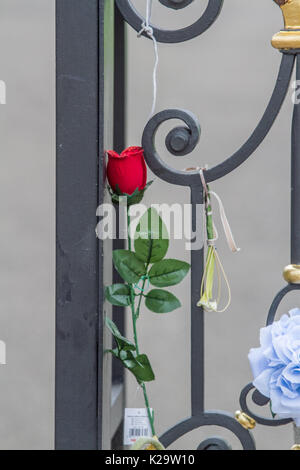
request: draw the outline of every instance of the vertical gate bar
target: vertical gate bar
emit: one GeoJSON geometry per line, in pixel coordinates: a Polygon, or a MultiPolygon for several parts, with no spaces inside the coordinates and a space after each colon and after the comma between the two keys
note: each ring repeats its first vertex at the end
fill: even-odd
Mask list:
{"type": "MultiPolygon", "coordinates": [[[[295,103],[294,108],[292,128],[292,153],[291,176],[291,264],[300,265],[300,192],[300,108],[299,104],[295,103]]],[[[300,54],[297,54],[296,73],[296,80],[300,82],[300,54]]]]}
{"type": "MultiPolygon", "coordinates": [[[[99,101],[99,145],[100,149],[99,160],[99,195],[98,204],[109,203],[110,198],[105,188],[106,184],[105,163],[105,150],[113,147],[114,121],[114,19],[114,0],[98,0],[99,4],[99,76],[100,80],[99,101]]],[[[99,255],[99,300],[100,307],[99,324],[98,370],[98,447],[104,450],[111,449],[112,405],[112,356],[103,352],[111,348],[112,342],[111,334],[105,326],[105,317],[112,318],[112,306],[105,300],[104,287],[112,284],[112,240],[99,241],[100,246],[99,255]]]]}
{"type": "Polygon", "coordinates": [[[114,150],[118,152],[124,150],[126,138],[126,127],[125,123],[126,105],[125,93],[126,91],[126,76],[125,53],[125,44],[126,40],[125,29],[125,21],[117,6],[115,6],[115,77],[116,77],[114,85],[114,150]]]}
{"type": "MultiPolygon", "coordinates": [[[[114,22],[115,29],[114,42],[115,40],[114,51],[114,133],[113,139],[114,141],[114,150],[120,153],[125,147],[126,143],[125,112],[126,114],[125,103],[126,72],[125,61],[125,22],[117,6],[115,4],[115,18],[114,22]]],[[[121,392],[122,414],[125,407],[125,375],[124,368],[121,362],[113,358],[112,361],[112,379],[113,387],[119,388],[122,384],[121,392]]],[[[123,335],[125,335],[125,307],[113,306],[113,320],[123,335]]],[[[112,446],[113,450],[122,449],[123,443],[123,419],[117,415],[116,419],[120,423],[112,439],[112,446]]],[[[125,249],[125,241],[119,238],[119,208],[115,205],[116,213],[116,234],[117,238],[113,241],[113,250],[121,249],[125,249]]],[[[123,283],[122,278],[113,266],[113,283],[123,283]]]]}
{"type": "MultiPolygon", "coordinates": [[[[203,309],[197,307],[197,302],[199,301],[200,285],[203,274],[204,264],[204,246],[203,248],[191,252],[191,412],[192,416],[199,416],[204,410],[204,322],[204,314],[203,309]]],[[[199,206],[203,207],[203,191],[202,186],[191,187],[192,221],[192,231],[196,232],[197,227],[196,220],[199,206]]]]}
{"type": "MultiPolygon", "coordinates": [[[[97,239],[95,232],[97,222],[96,213],[97,207],[103,200],[104,191],[103,152],[105,145],[112,145],[113,120],[112,115],[113,60],[108,62],[113,48],[113,29],[111,10],[111,0],[56,0],[56,67],[57,89],[57,196],[56,305],[55,449],[60,450],[94,450],[102,448],[105,436],[108,443],[110,438],[109,426],[104,429],[103,420],[109,422],[107,415],[110,411],[110,397],[104,386],[103,376],[110,387],[109,362],[103,357],[103,274],[104,270],[103,243],[97,239]],[[105,55],[107,59],[106,71],[104,65],[105,55]],[[103,34],[105,23],[107,36],[103,34]]],[[[107,258],[112,257],[109,244],[105,249],[107,258]]]]}
{"type": "MultiPolygon", "coordinates": [[[[125,124],[125,38],[125,22],[117,6],[115,6],[115,53],[114,66],[115,70],[114,91],[114,150],[120,153],[125,147],[125,131],[126,133],[125,124]]],[[[123,335],[125,331],[125,308],[113,306],[113,319],[123,335]]],[[[115,359],[113,362],[113,383],[119,383],[124,381],[124,368],[121,362],[115,359]]],[[[117,237],[113,243],[113,249],[116,250],[125,248],[125,241],[118,238],[119,230],[119,215],[118,206],[115,206],[117,215],[116,222],[116,231],[117,237]]],[[[123,281],[121,277],[115,269],[113,271],[113,283],[122,283],[123,281]]]]}
{"type": "Polygon", "coordinates": [[[98,196],[99,116],[98,110],[99,80],[98,56],[99,48],[98,33],[99,17],[98,0],[91,0],[84,2],[77,0],[56,0],[57,129],[57,249],[56,312],[56,376],[55,443],[56,449],[79,450],[96,449],[98,440],[97,406],[98,402],[98,360],[97,355],[99,298],[98,293],[98,244],[95,236],[96,214],[98,196]]]}

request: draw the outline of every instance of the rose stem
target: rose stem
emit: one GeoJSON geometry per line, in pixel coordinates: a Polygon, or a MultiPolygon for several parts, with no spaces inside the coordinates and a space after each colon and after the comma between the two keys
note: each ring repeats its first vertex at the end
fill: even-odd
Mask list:
{"type": "MultiPolygon", "coordinates": [[[[129,286],[130,288],[131,305],[132,317],[134,340],[136,348],[137,355],[139,355],[139,348],[137,331],[137,327],[136,325],[140,310],[141,304],[142,294],[140,297],[138,307],[135,313],[135,295],[134,290],[131,283],[129,286]]],[[[152,434],[154,437],[156,434],[153,419],[153,415],[152,415],[149,403],[146,386],[144,382],[140,382],[143,391],[144,399],[151,428],[152,434]]],[[[130,219],[129,208],[127,205],[127,218],[128,240],[128,247],[131,252],[132,245],[130,234],[130,219]]],[[[145,286],[146,279],[144,279],[142,289],[142,293],[145,286]]],[[[146,270],[146,273],[148,269],[150,259],[148,259],[146,270]]],[[[152,251],[149,249],[149,258],[152,251]]]]}

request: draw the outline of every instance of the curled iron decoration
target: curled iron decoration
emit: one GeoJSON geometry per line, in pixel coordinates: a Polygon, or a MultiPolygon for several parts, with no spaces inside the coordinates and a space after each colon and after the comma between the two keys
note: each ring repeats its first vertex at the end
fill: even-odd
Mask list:
{"type": "Polygon", "coordinates": [[[248,396],[252,390],[253,391],[252,395],[252,399],[255,404],[260,406],[264,406],[269,404],[270,400],[259,393],[256,389],[252,383],[249,383],[242,391],[240,397],[240,405],[243,411],[256,421],[258,424],[274,427],[285,425],[290,423],[294,420],[290,419],[278,419],[266,418],[258,415],[254,413],[249,409],[247,401],[248,396]]]}
{"type": "MultiPolygon", "coordinates": [[[[256,405],[260,406],[264,406],[270,404],[270,399],[262,395],[255,387],[251,382],[242,391],[240,397],[240,405],[242,410],[246,413],[258,423],[263,425],[275,427],[285,425],[294,421],[290,418],[284,419],[276,419],[266,418],[258,415],[254,413],[249,409],[248,402],[248,397],[253,390],[253,392],[251,396],[252,400],[256,405]]],[[[286,295],[290,292],[296,290],[300,290],[300,285],[296,284],[288,284],[279,292],[273,301],[268,314],[267,321],[267,326],[271,325],[275,320],[276,314],[280,304],[286,295]]]]}
{"type": "Polygon", "coordinates": [[[201,442],[197,449],[198,450],[206,450],[204,451],[211,450],[223,450],[221,451],[228,450],[232,450],[231,448],[225,440],[221,438],[217,437],[213,437],[205,440],[201,442]]]}
{"type": "Polygon", "coordinates": [[[146,161],[149,167],[160,179],[173,184],[185,186],[199,186],[200,182],[199,173],[194,171],[189,173],[184,171],[177,170],[167,165],[160,157],[155,146],[155,137],[160,125],[169,120],[177,119],[182,121],[187,125],[184,127],[180,126],[170,131],[166,138],[166,145],[168,149],[173,155],[180,156],[186,155],[192,152],[195,148],[200,138],[201,130],[197,119],[195,115],[188,111],[177,109],[170,109],[158,113],[148,122],[144,130],[142,141],[142,145],[144,149],[146,161]]]}
{"type": "MultiPolygon", "coordinates": [[[[182,436],[196,429],[206,426],[218,426],[229,430],[238,438],[244,450],[255,450],[255,443],[251,433],[240,425],[231,414],[218,411],[208,411],[198,416],[194,416],[176,425],[161,436],[160,440],[166,448],[168,447],[182,436]]],[[[198,448],[200,450],[224,450],[226,449],[207,448],[207,441],[203,441],[198,448]]],[[[227,450],[231,449],[222,439],[222,446],[227,445],[227,450]]],[[[219,447],[221,443],[219,439],[219,447]]]]}
{"type": "MultiPolygon", "coordinates": [[[[255,450],[255,444],[251,432],[243,427],[231,414],[213,411],[204,411],[204,361],[203,357],[204,325],[203,311],[196,309],[195,294],[199,281],[203,274],[203,249],[192,252],[191,311],[191,329],[192,359],[191,388],[191,417],[177,424],[163,434],[160,440],[166,448],[184,435],[203,426],[219,426],[232,432],[239,440],[245,450],[255,450]]],[[[175,119],[180,120],[183,124],[172,129],[168,134],[165,141],[166,147],[171,154],[178,157],[190,154],[196,147],[202,133],[196,116],[188,111],[177,109],[169,109],[160,112],[151,118],[144,129],[142,140],[146,161],[153,173],[166,182],[176,185],[190,187],[193,207],[203,203],[202,187],[198,171],[179,171],[166,164],[160,157],[155,145],[155,140],[158,129],[165,122],[175,119]]],[[[295,60],[295,51],[283,51],[280,67],[274,90],[267,107],[260,121],[252,134],[244,144],[231,156],[221,163],[206,171],[205,179],[209,183],[223,177],[235,170],[251,156],[266,137],[279,113],[287,93],[293,72],[295,60]]],[[[157,41],[167,43],[176,43],[186,41],[202,34],[215,22],[222,9],[224,0],[209,0],[208,5],[202,16],[194,24],[179,30],[163,30],[151,25],[157,41]]],[[[256,405],[265,406],[269,404],[270,400],[259,393],[251,383],[241,391],[240,402],[242,410],[259,423],[270,426],[278,426],[290,423],[292,419],[270,419],[259,416],[250,411],[247,401],[249,394],[256,405]]],[[[136,31],[140,31],[144,19],[136,10],[130,0],[115,0],[124,18],[136,31]]],[[[267,325],[271,324],[274,320],[279,305],[286,294],[292,290],[300,289],[300,285],[287,285],[275,298],[269,311],[267,325]]],[[[204,441],[199,445],[198,450],[230,450],[229,445],[222,439],[214,437],[204,441]]],[[[178,10],[191,4],[193,0],[159,0],[164,6],[178,10]]],[[[191,219],[194,227],[195,213],[191,219]]]]}
{"type": "MultiPolygon", "coordinates": [[[[178,43],[186,41],[199,36],[212,26],[218,17],[222,9],[224,0],[209,0],[208,6],[201,17],[191,25],[178,30],[166,30],[158,28],[153,25],[152,26],[156,40],[163,43],[178,43]]],[[[129,25],[138,32],[141,30],[141,25],[144,19],[134,7],[130,0],[116,0],[119,9],[124,18],[129,25]]],[[[162,4],[170,8],[177,9],[183,8],[190,4],[194,0],[159,0],[162,4]]],[[[146,37],[148,37],[146,33],[142,34],[146,37]]]]}
{"type": "Polygon", "coordinates": [[[300,285],[298,284],[289,284],[279,292],[275,298],[270,308],[268,315],[267,322],[267,326],[271,325],[274,322],[277,311],[279,306],[283,299],[289,292],[300,289],[300,285]]]}
{"type": "MultiPolygon", "coordinates": [[[[172,184],[190,187],[193,202],[201,203],[201,183],[198,171],[180,171],[171,167],[162,160],[155,146],[155,140],[158,129],[165,122],[175,119],[182,121],[183,125],[174,127],[168,134],[165,142],[167,148],[172,155],[179,157],[190,153],[197,147],[201,134],[200,126],[196,116],[188,111],[176,109],[169,109],[158,113],[150,119],[145,128],[142,139],[142,144],[148,166],[160,179],[172,184]],[[194,195],[198,195],[196,200],[194,195]]],[[[259,146],[270,130],[280,110],[288,90],[294,66],[295,56],[287,54],[283,54],[282,60],[274,90],[269,103],[261,120],[251,136],[247,141],[237,152],[220,164],[206,171],[206,181],[210,182],[229,174],[249,158],[259,146]]],[[[215,425],[231,430],[239,439],[244,449],[255,449],[255,444],[250,432],[242,427],[232,416],[221,412],[203,412],[201,397],[204,385],[199,383],[198,377],[203,373],[202,366],[199,366],[198,376],[192,378],[192,409],[197,410],[192,412],[192,417],[176,425],[162,436],[161,441],[167,447],[188,432],[206,425],[215,425]]],[[[286,424],[291,420],[269,420],[252,414],[247,405],[247,395],[254,388],[251,384],[241,393],[241,401],[242,409],[259,423],[275,426],[286,424]]],[[[192,286],[195,286],[194,277],[201,278],[200,267],[200,255],[193,251],[192,258],[192,286]]],[[[255,391],[253,395],[255,402],[261,406],[266,405],[270,401],[255,391]]],[[[204,360],[201,356],[201,347],[195,348],[194,341],[200,341],[194,339],[192,330],[192,349],[195,349],[197,360],[199,364],[204,360]]],[[[217,449],[218,445],[211,445],[205,441],[198,446],[207,450],[217,449]]],[[[191,312],[192,320],[199,319],[200,311],[196,312],[192,302],[191,312]]],[[[289,286],[284,291],[293,290],[289,286]]],[[[222,446],[226,445],[222,440],[222,446]]]]}
{"type": "Polygon", "coordinates": [[[160,3],[169,8],[177,10],[180,9],[184,8],[192,3],[195,0],[159,0],[160,3]]]}
{"type": "MultiPolygon", "coordinates": [[[[186,126],[177,127],[170,132],[166,139],[166,145],[169,151],[175,156],[186,155],[194,150],[200,138],[201,132],[199,124],[195,115],[188,111],[176,109],[169,109],[158,113],[148,122],[144,130],[142,141],[142,145],[145,151],[147,163],[153,172],[162,179],[167,182],[178,185],[194,187],[199,185],[199,173],[196,171],[186,172],[173,169],[162,161],[155,147],[155,137],[159,127],[163,123],[172,119],[178,119],[184,122],[186,126]]],[[[249,139],[240,148],[237,152],[218,165],[206,171],[206,181],[211,182],[220,178],[232,172],[248,159],[256,150],[269,132],[275,120],[279,113],[286,96],[289,86],[294,66],[295,57],[284,53],[281,63],[275,87],[269,103],[261,120],[249,139]]]]}

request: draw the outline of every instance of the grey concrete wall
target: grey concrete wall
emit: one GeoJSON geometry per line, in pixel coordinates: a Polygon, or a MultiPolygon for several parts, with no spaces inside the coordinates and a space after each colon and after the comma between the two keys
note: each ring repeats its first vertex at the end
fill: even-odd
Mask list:
{"type": "Polygon", "coordinates": [[[54,107],[55,99],[54,86],[55,82],[54,55],[54,0],[0,0],[0,79],[5,80],[7,87],[7,105],[0,105],[0,208],[1,218],[0,241],[0,339],[7,343],[7,366],[0,366],[0,449],[44,449],[53,447],[54,422],[53,418],[54,400],[54,290],[55,208],[54,203],[55,168],[54,107]]]}
{"type": "MultiPolygon", "coordinates": [[[[5,80],[8,87],[7,104],[0,107],[0,140],[1,160],[0,183],[0,208],[2,219],[0,234],[0,339],[7,342],[7,366],[0,366],[0,449],[44,449],[53,447],[54,375],[54,188],[55,180],[54,89],[54,0],[0,0],[0,79],[5,80]]],[[[233,174],[214,184],[214,189],[222,195],[235,234],[242,251],[236,257],[230,254],[222,239],[218,245],[232,286],[233,302],[227,314],[206,314],[206,404],[208,409],[222,409],[233,412],[237,409],[240,390],[251,378],[247,357],[249,348],[258,344],[259,328],[264,325],[268,308],[274,296],[283,285],[281,270],[289,262],[289,138],[292,106],[290,96],[270,135],[251,159],[233,174]]],[[[160,45],[158,110],[174,107],[186,108],[198,115],[203,130],[201,142],[191,156],[176,160],[166,153],[161,134],[157,145],[165,160],[179,168],[192,165],[215,164],[231,154],[244,142],[258,122],[270,97],[281,57],[270,45],[270,38],[282,25],[280,11],[271,0],[226,0],[224,10],[218,21],[205,35],[190,42],[174,46],[160,45]]],[[[155,409],[158,433],[189,415],[189,278],[174,290],[183,302],[183,308],[174,313],[158,317],[144,309],[139,326],[142,348],[151,358],[158,380],[148,387],[152,405],[155,409]]],[[[128,145],[138,144],[150,109],[153,50],[150,41],[136,38],[135,32],[128,31],[128,145]]],[[[162,26],[174,28],[189,23],[202,12],[207,2],[198,0],[192,6],[180,12],[173,12],[155,3],[154,20],[162,26]]],[[[271,429],[258,427],[255,434],[260,449],[288,449],[292,443],[291,428],[271,429]]],[[[156,180],[152,191],[147,194],[146,202],[189,202],[188,192],[156,180]]],[[[194,432],[175,444],[174,448],[194,448],[206,435],[224,434],[237,449],[239,444],[228,434],[216,429],[194,432]]],[[[132,379],[128,376],[128,406],[142,406],[142,398],[132,379]]],[[[173,241],[168,255],[188,259],[183,243],[173,241]]],[[[280,313],[298,304],[296,296],[292,295],[283,303],[280,313]]],[[[137,6],[144,12],[145,0],[136,0],[137,6]]]]}

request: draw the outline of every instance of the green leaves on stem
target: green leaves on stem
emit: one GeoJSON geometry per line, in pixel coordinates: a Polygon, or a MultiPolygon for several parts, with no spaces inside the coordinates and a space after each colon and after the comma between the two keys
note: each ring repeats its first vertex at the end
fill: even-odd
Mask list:
{"type": "Polygon", "coordinates": [[[112,305],[116,306],[125,307],[130,306],[131,300],[130,293],[130,289],[128,285],[124,284],[115,284],[106,288],[105,292],[106,298],[112,305]]]}
{"type": "Polygon", "coordinates": [[[152,207],[141,218],[136,230],[134,246],[135,252],[128,250],[116,250],[113,254],[113,259],[116,270],[127,284],[115,284],[106,288],[106,297],[108,301],[114,305],[126,307],[132,305],[137,295],[133,288],[142,281],[142,286],[138,295],[140,297],[137,309],[134,314],[138,319],[140,311],[142,297],[144,297],[146,307],[151,311],[157,313],[166,313],[171,312],[181,306],[180,301],[170,292],[159,289],[155,289],[145,295],[145,286],[149,283],[155,287],[160,288],[174,286],[178,284],[185,278],[189,271],[190,267],[189,263],[174,259],[163,259],[167,253],[169,245],[169,235],[166,227],[159,215],[152,207]]]}
{"type": "Polygon", "coordinates": [[[119,330],[115,324],[110,318],[106,317],[106,325],[112,334],[117,344],[118,350],[121,351],[129,351],[127,350],[135,351],[136,349],[135,345],[124,337],[121,334],[119,330]]]}
{"type": "Polygon", "coordinates": [[[159,215],[154,209],[150,208],[141,218],[136,230],[134,246],[136,255],[143,262],[148,264],[158,262],[164,258],[169,248],[169,235],[166,227],[159,215]]]}
{"type": "MultiPolygon", "coordinates": [[[[122,336],[117,327],[109,318],[105,321],[117,344],[117,348],[110,351],[135,377],[138,382],[144,387],[143,382],[153,381],[155,377],[147,355],[139,353],[137,330],[137,325],[143,298],[147,308],[154,313],[161,314],[171,312],[182,306],[179,299],[172,293],[160,288],[178,285],[185,278],[189,271],[190,267],[188,263],[174,259],[165,259],[169,246],[169,235],[166,227],[158,213],[152,207],[143,216],[138,223],[134,239],[134,251],[128,250],[117,250],[113,252],[113,261],[116,269],[126,284],[114,284],[106,288],[106,299],[114,306],[131,307],[133,327],[134,344],[122,336]],[[146,292],[149,284],[157,288],[146,292]]],[[[148,404],[147,406],[150,421],[153,425],[150,414],[148,404]]],[[[147,392],[144,390],[145,398],[147,392]]]]}
{"type": "Polygon", "coordinates": [[[137,354],[135,345],[121,335],[121,334],[117,327],[111,319],[106,318],[106,324],[113,336],[117,344],[117,348],[106,351],[113,354],[113,356],[120,360],[123,364],[123,366],[131,372],[139,383],[153,381],[155,378],[151,365],[148,358],[145,354],[137,354]]]}
{"type": "Polygon", "coordinates": [[[190,266],[188,263],[174,259],[165,259],[153,265],[149,272],[149,278],[150,282],[153,286],[160,287],[164,287],[173,286],[179,284],[185,277],[189,273],[190,266]]]}
{"type": "Polygon", "coordinates": [[[115,250],[113,253],[113,261],[116,269],[120,275],[124,280],[130,284],[136,284],[146,272],[146,268],[144,263],[137,258],[135,254],[131,251],[127,250],[115,250]]]}
{"type": "Polygon", "coordinates": [[[177,297],[171,293],[167,291],[159,289],[154,289],[149,292],[146,296],[146,304],[147,308],[153,312],[160,314],[165,313],[171,312],[180,307],[181,307],[181,304],[177,297]]]}

